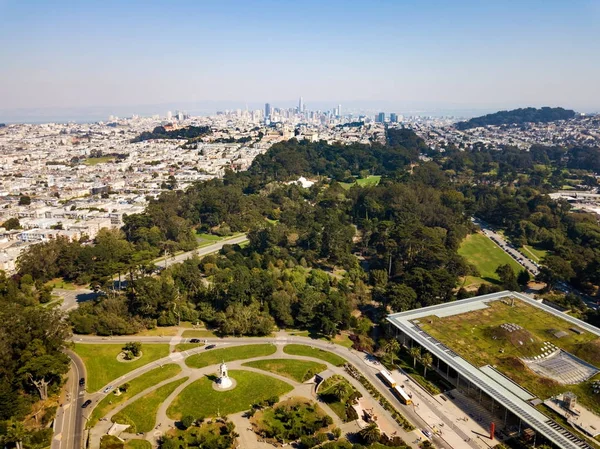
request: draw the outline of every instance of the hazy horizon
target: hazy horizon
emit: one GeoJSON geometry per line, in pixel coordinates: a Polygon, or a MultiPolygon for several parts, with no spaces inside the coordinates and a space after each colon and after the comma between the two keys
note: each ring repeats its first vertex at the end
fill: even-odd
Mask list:
{"type": "MultiPolygon", "coordinates": [[[[3,68],[0,72],[0,122],[13,122],[37,115],[42,118],[89,109],[115,115],[147,114],[141,111],[163,106],[184,109],[186,104],[200,105],[198,109],[244,108],[246,104],[288,107],[303,95],[308,108],[329,109],[340,103],[349,109],[364,103],[401,113],[413,110],[489,111],[528,106],[560,106],[582,112],[600,112],[600,61],[594,55],[600,54],[600,4],[597,0],[509,2],[496,3],[469,1],[441,2],[386,1],[374,2],[343,1],[282,3],[271,0],[248,2],[237,1],[207,2],[180,1],[172,4],[153,1],[53,2],[0,0],[0,38],[10,44],[0,47],[3,68]]],[[[152,111],[163,116],[168,109],[152,111]]]]}

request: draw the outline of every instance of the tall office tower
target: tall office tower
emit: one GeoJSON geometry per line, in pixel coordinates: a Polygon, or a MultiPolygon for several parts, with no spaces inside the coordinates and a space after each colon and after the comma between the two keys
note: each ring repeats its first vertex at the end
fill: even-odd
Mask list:
{"type": "Polygon", "coordinates": [[[271,109],[271,105],[268,103],[266,103],[265,106],[265,120],[270,119],[271,117],[272,110],[271,109]]]}
{"type": "Polygon", "coordinates": [[[298,112],[300,113],[304,112],[304,108],[303,97],[300,97],[299,100],[298,108],[298,112]]]}
{"type": "Polygon", "coordinates": [[[167,111],[167,120],[171,120],[172,118],[172,113],[171,111],[167,111]]]}
{"type": "Polygon", "coordinates": [[[384,123],[385,121],[385,114],[384,112],[380,112],[377,117],[376,122],[380,123],[384,123]]]}
{"type": "Polygon", "coordinates": [[[393,123],[398,123],[398,115],[395,113],[390,113],[390,122],[393,123]]]}
{"type": "Polygon", "coordinates": [[[342,105],[338,104],[337,111],[337,116],[340,117],[342,116],[342,113],[341,106],[342,105]]]}

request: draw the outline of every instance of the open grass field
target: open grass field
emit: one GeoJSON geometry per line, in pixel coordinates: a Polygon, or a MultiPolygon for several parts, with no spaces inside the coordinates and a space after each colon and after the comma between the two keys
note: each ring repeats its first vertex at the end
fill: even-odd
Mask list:
{"type": "Polygon", "coordinates": [[[349,183],[341,182],[340,184],[344,189],[348,190],[353,186],[357,184],[361,187],[370,186],[374,186],[378,185],[381,179],[381,175],[372,175],[365,178],[361,178],[357,179],[354,183],[349,183]]]}
{"type": "Polygon", "coordinates": [[[524,245],[520,250],[523,254],[533,261],[537,263],[539,263],[542,259],[548,255],[548,251],[534,248],[534,247],[528,245],[524,245]]]}
{"type": "Polygon", "coordinates": [[[564,386],[538,375],[525,366],[519,358],[540,355],[541,342],[549,341],[564,350],[574,354],[593,364],[600,355],[600,338],[587,332],[579,335],[569,329],[575,326],[557,317],[516,299],[513,307],[498,300],[490,303],[489,308],[442,318],[431,316],[419,319],[421,328],[476,366],[492,365],[523,387],[543,399],[565,391],[572,391],[578,395],[578,400],[594,409],[600,410],[600,397],[590,394],[590,388],[588,383],[564,386]],[[503,330],[500,325],[506,323],[519,324],[523,329],[510,333],[503,330]],[[567,335],[559,339],[552,334],[558,331],[565,331],[567,335]]]}
{"type": "Polygon", "coordinates": [[[289,344],[283,347],[284,353],[292,355],[297,355],[302,356],[311,357],[323,360],[332,364],[336,366],[341,366],[345,364],[345,359],[339,356],[328,351],[304,345],[296,344],[289,344]]]}
{"type": "Polygon", "coordinates": [[[303,382],[311,378],[313,375],[323,371],[327,368],[326,365],[316,362],[302,360],[284,359],[271,359],[267,360],[260,360],[251,362],[247,362],[242,365],[248,366],[275,373],[289,378],[299,382],[303,382]]]}
{"type": "Polygon", "coordinates": [[[227,362],[237,360],[241,360],[270,355],[276,352],[276,346],[271,344],[258,344],[254,345],[249,345],[229,347],[220,349],[208,350],[199,354],[192,355],[186,359],[186,363],[189,367],[196,368],[201,368],[215,364],[219,364],[223,361],[227,362]]]}
{"type": "Polygon", "coordinates": [[[180,352],[181,352],[185,351],[199,347],[204,346],[204,343],[183,343],[175,345],[175,349],[180,352]]]}
{"type": "Polygon", "coordinates": [[[191,330],[186,330],[182,333],[182,337],[185,338],[214,338],[216,337],[214,333],[212,331],[204,329],[195,329],[191,330]]]}
{"type": "Polygon", "coordinates": [[[174,376],[181,372],[181,366],[174,364],[168,364],[154,369],[137,377],[129,382],[129,388],[118,396],[111,393],[106,396],[96,405],[88,422],[88,427],[92,427],[105,415],[120,404],[148,388],[174,376]]]}
{"type": "Polygon", "coordinates": [[[72,282],[65,281],[61,278],[55,278],[45,283],[46,286],[51,286],[49,287],[67,290],[77,290],[75,289],[80,288],[83,286],[78,286],[72,282]]]}
{"type": "Polygon", "coordinates": [[[88,377],[86,381],[88,391],[93,392],[97,391],[105,385],[125,374],[135,369],[151,362],[169,355],[169,344],[142,344],[142,357],[134,361],[128,362],[121,362],[117,360],[117,355],[122,351],[122,346],[117,344],[87,344],[75,343],[73,350],[81,357],[85,364],[88,377]]]}
{"type": "Polygon", "coordinates": [[[233,370],[229,372],[229,376],[236,381],[236,386],[233,390],[225,391],[217,391],[213,388],[214,376],[206,376],[194,382],[185,388],[170,405],[166,414],[173,419],[179,419],[183,416],[190,415],[197,417],[213,417],[219,414],[223,416],[249,409],[252,404],[263,401],[270,397],[284,395],[293,389],[292,385],[269,376],[247,371],[233,370]]]}
{"type": "Polygon", "coordinates": [[[521,271],[522,267],[491,240],[487,237],[481,234],[471,234],[465,238],[458,249],[458,253],[466,259],[471,264],[477,267],[479,273],[479,277],[486,282],[496,283],[500,280],[495,272],[500,265],[509,264],[517,274],[521,271]]]}
{"type": "Polygon", "coordinates": [[[133,440],[128,440],[125,444],[124,448],[127,449],[152,449],[152,445],[149,441],[145,440],[137,439],[131,439],[133,440]]]}
{"type": "Polygon", "coordinates": [[[348,333],[344,332],[338,334],[331,338],[322,334],[307,330],[290,330],[290,335],[308,337],[313,339],[317,339],[325,341],[329,341],[334,343],[348,348],[352,347],[353,343],[350,339],[348,333]]]}
{"type": "Polygon", "coordinates": [[[159,407],[176,388],[189,378],[185,377],[169,383],[160,387],[130,404],[113,416],[112,421],[125,424],[134,423],[136,432],[149,432],[156,426],[156,415],[159,407]]]}

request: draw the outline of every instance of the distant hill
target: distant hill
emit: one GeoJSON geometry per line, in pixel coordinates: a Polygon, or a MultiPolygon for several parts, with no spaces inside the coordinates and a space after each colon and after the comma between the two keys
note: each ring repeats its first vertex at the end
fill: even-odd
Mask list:
{"type": "Polygon", "coordinates": [[[462,130],[491,125],[498,125],[521,124],[530,122],[537,123],[543,123],[558,120],[564,120],[573,118],[576,114],[574,110],[569,110],[559,107],[555,108],[545,107],[538,109],[530,107],[528,108],[521,108],[509,111],[500,111],[495,113],[473,118],[467,121],[459,122],[455,125],[457,129],[462,130]]]}
{"type": "Polygon", "coordinates": [[[152,139],[193,139],[207,135],[211,133],[211,129],[207,126],[190,126],[173,130],[167,130],[162,126],[158,126],[151,132],[143,132],[137,137],[131,140],[131,142],[139,142],[152,139]]]}

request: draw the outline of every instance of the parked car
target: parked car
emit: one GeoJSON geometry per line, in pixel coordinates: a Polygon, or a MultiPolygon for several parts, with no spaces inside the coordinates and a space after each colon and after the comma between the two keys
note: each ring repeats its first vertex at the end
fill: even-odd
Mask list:
{"type": "Polygon", "coordinates": [[[80,386],[85,386],[85,380],[82,376],[82,378],[80,378],[79,383],[80,386]]]}
{"type": "Polygon", "coordinates": [[[196,338],[192,338],[190,341],[190,343],[200,343],[200,340],[196,338]]]}
{"type": "Polygon", "coordinates": [[[82,404],[82,408],[87,408],[92,402],[91,400],[87,400],[82,404]]]}
{"type": "Polygon", "coordinates": [[[426,429],[422,429],[422,433],[427,437],[431,439],[433,436],[432,432],[426,429]]]}

